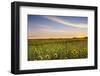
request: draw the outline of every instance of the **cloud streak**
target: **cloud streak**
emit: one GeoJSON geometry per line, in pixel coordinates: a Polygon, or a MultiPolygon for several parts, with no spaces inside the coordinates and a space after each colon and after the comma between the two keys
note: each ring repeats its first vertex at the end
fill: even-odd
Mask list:
{"type": "Polygon", "coordinates": [[[50,16],[46,16],[44,17],[48,19],[56,22],[62,24],[66,26],[69,26],[79,28],[88,28],[86,24],[79,24],[73,23],[66,21],[63,20],[59,18],[50,16]]]}

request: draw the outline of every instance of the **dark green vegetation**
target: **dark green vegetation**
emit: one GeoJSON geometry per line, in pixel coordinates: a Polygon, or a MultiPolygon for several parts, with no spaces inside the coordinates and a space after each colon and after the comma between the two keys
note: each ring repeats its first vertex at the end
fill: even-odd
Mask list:
{"type": "Polygon", "coordinates": [[[48,60],[63,59],[74,59],[87,58],[88,56],[88,52],[87,41],[87,37],[85,38],[73,38],[67,39],[69,38],[65,39],[28,39],[28,59],[29,61],[38,60],[48,60]]]}

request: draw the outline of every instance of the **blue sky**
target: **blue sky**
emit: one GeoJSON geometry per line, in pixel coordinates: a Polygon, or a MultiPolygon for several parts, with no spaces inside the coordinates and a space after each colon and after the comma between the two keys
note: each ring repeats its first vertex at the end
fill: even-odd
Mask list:
{"type": "Polygon", "coordinates": [[[87,36],[87,32],[88,28],[87,29],[88,25],[88,18],[86,17],[68,16],[54,16],[38,15],[28,15],[28,38],[31,39],[35,39],[40,38],[38,39],[43,38],[67,38],[78,37],[82,37],[87,36]]]}

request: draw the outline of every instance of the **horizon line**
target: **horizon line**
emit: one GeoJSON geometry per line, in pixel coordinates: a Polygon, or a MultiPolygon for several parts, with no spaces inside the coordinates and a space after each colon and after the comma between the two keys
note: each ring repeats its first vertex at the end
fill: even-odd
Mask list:
{"type": "Polygon", "coordinates": [[[76,37],[64,38],[27,38],[30,39],[72,39],[77,38],[75,39],[80,38],[89,38],[86,36],[82,37],[76,37]]]}

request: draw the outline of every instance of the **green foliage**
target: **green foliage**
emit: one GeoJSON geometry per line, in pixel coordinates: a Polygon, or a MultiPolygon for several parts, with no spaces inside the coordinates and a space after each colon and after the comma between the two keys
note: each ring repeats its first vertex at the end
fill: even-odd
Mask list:
{"type": "Polygon", "coordinates": [[[48,60],[63,59],[76,59],[83,58],[87,58],[88,54],[87,47],[87,39],[29,39],[28,42],[28,59],[29,61],[38,60],[48,60]]]}

